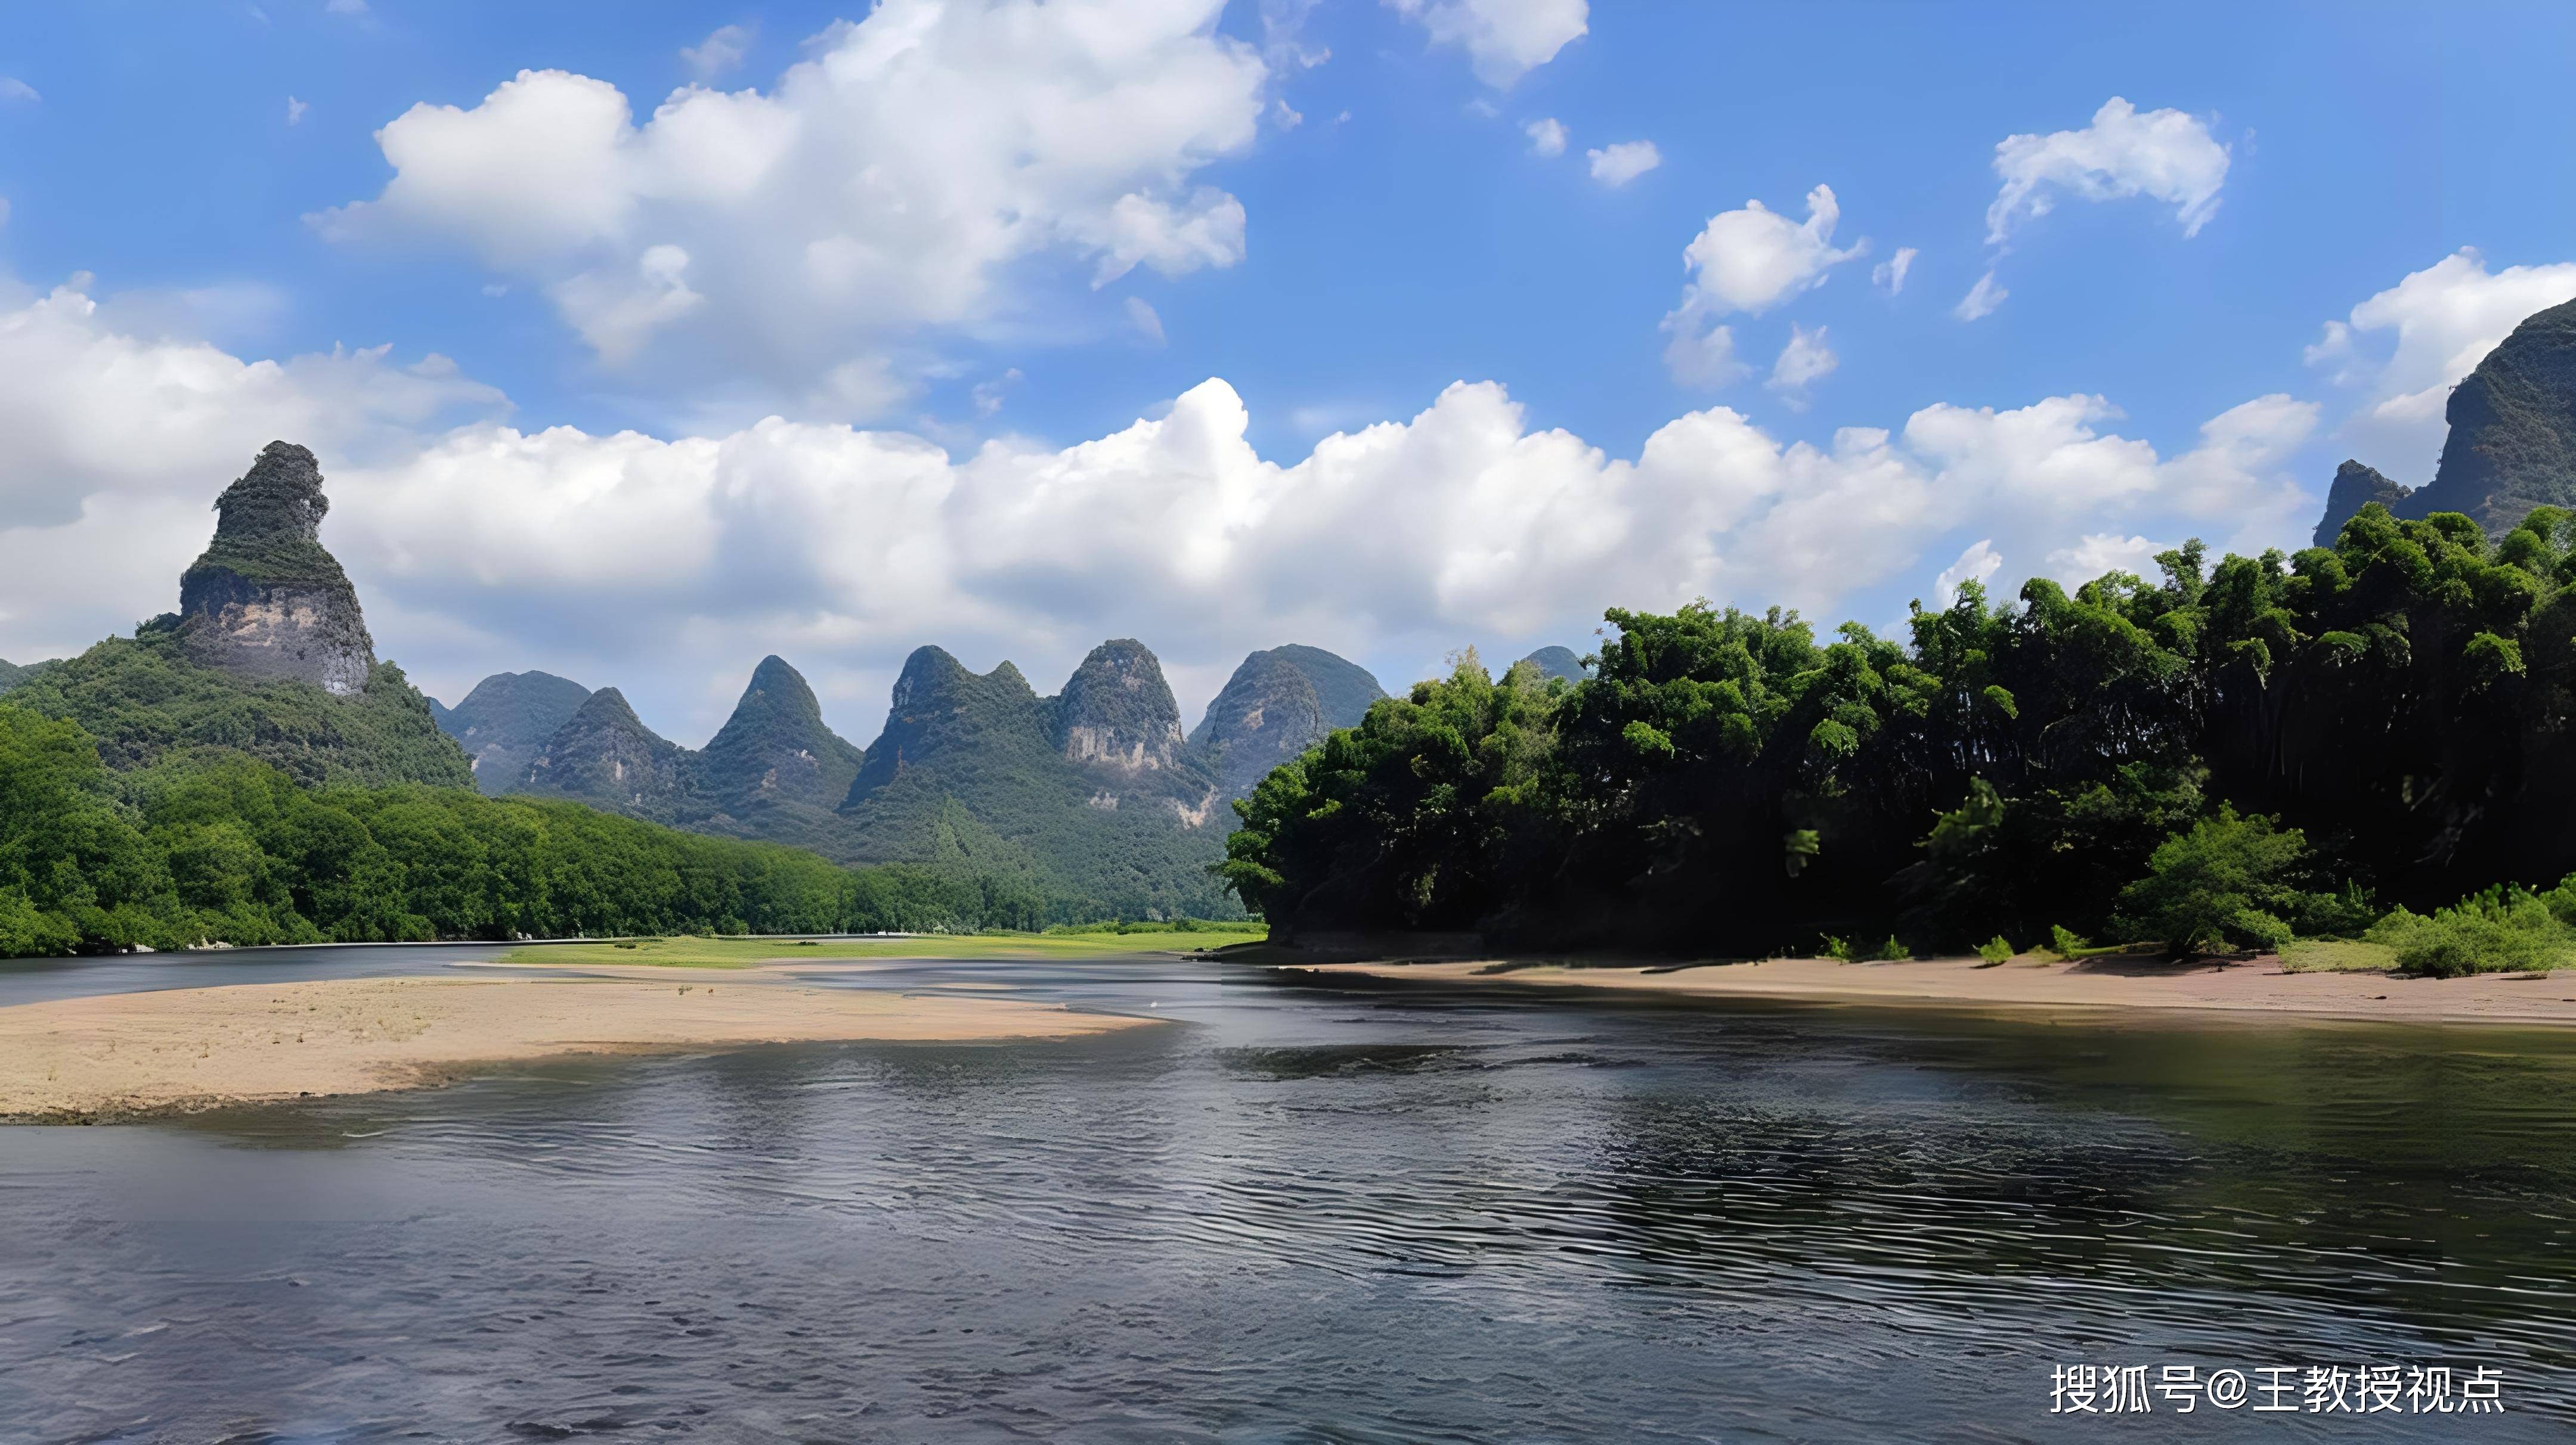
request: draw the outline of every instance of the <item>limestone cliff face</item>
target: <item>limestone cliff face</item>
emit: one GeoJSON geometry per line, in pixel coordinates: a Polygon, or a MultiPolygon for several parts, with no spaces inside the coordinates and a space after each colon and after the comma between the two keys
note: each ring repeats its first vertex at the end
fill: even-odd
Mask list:
{"type": "Polygon", "coordinates": [[[319,542],[318,529],[329,507],[314,454],[300,446],[281,441],[269,443],[249,471],[225,490],[214,504],[220,519],[212,543],[181,578],[180,618],[190,653],[201,662],[247,676],[306,681],[342,697],[364,690],[375,659],[355,591],[337,562],[319,542]]]}
{"type": "Polygon", "coordinates": [[[1372,703],[1385,695],[1373,676],[1355,664],[1320,649],[1293,644],[1249,654],[1211,704],[1189,741],[1192,750],[1215,775],[1222,798],[1247,797],[1264,776],[1337,729],[1357,725],[1372,703]]]}
{"type": "Polygon", "coordinates": [[[2355,462],[2346,462],[2336,477],[2315,541],[2330,546],[2345,522],[2367,502],[2378,501],[2400,518],[2419,519],[2440,511],[2462,513],[2477,521],[2491,538],[2505,535],[2537,506],[2576,508],[2576,300],[2528,316],[2453,389],[2445,412],[2449,430],[2433,481],[2412,491],[2355,462]]]}
{"type": "Polygon", "coordinates": [[[1155,655],[1134,639],[1115,639],[1095,647],[1073,674],[1053,706],[1052,741],[1067,761],[1124,777],[1177,767],[1185,742],[1177,706],[1155,655]]]}
{"type": "Polygon", "coordinates": [[[2326,509],[2313,537],[2314,546],[2333,548],[2345,524],[2368,503],[2377,502],[2400,516],[2418,515],[2407,507],[2416,490],[2397,483],[2355,459],[2343,462],[2330,488],[2326,509]]]}
{"type": "Polygon", "coordinates": [[[2445,410],[2449,429],[2434,481],[2412,499],[2416,517],[2439,511],[2460,511],[2478,520],[2490,536],[2501,536],[2537,506],[2576,507],[2576,300],[2529,316],[2453,390],[2445,410]]]}

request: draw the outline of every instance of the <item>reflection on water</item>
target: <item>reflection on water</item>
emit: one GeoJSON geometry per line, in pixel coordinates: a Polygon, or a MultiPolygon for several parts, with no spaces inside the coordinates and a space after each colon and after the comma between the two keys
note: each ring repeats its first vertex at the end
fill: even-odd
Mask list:
{"type": "Polygon", "coordinates": [[[2211,1413],[2084,1424],[2141,1438],[2565,1438],[2576,1335],[2562,1280],[2576,1240],[2576,1048],[2558,1035],[2372,1027],[2080,1026],[1774,1005],[1716,1009],[1538,1001],[1525,993],[1325,992],[1188,962],[1141,961],[920,965],[812,980],[841,988],[1012,983],[1039,997],[1176,1018],[1180,1027],[1041,1046],[792,1047],[704,1058],[546,1065],[439,1092],[224,1114],[161,1127],[0,1131],[0,1434],[39,1440],[503,1439],[1412,1441],[2062,1439],[2089,1432],[2047,1410],[2055,1363],[2501,1365],[2510,1413],[2478,1420],[2211,1413]]]}

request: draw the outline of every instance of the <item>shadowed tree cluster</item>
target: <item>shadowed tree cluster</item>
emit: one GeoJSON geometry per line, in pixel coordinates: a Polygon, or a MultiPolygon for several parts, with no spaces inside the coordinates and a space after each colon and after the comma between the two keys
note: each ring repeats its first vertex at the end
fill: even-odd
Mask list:
{"type": "Polygon", "coordinates": [[[1592,677],[1570,684],[1518,667],[1497,681],[1470,660],[1276,771],[1245,801],[1221,876],[1279,929],[1473,928],[1516,941],[1755,952],[1894,933],[1919,949],[2047,940],[2057,928],[2207,951],[2369,926],[2373,899],[2427,906],[2506,880],[2550,880],[2575,869],[2576,709],[2576,521],[2543,507],[2495,543],[2456,513],[2403,522],[2373,504],[2348,521],[2333,547],[2211,561],[2197,541],[2160,555],[2158,580],[2113,572],[2072,591],[2039,579],[2002,607],[1972,584],[1941,610],[1915,609],[1904,643],[1849,623],[1824,640],[1794,614],[1691,606],[1669,616],[1615,611],[1592,677]]]}

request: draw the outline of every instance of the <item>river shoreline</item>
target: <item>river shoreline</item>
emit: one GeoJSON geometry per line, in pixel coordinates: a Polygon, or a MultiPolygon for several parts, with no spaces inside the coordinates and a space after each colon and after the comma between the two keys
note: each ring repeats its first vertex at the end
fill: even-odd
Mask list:
{"type": "Polygon", "coordinates": [[[1975,958],[1849,963],[1828,959],[1787,959],[1705,964],[1578,965],[1512,958],[1286,960],[1274,952],[1258,961],[1283,972],[1457,986],[1574,989],[1680,999],[1748,998],[1827,1003],[2089,1013],[2189,1013],[2269,1020],[2357,1020],[2412,1024],[2498,1024],[2561,1028],[2576,1025],[2576,972],[2548,975],[2488,974],[2459,978],[2417,978],[2376,972],[2284,971],[2276,960],[2176,963],[2128,957],[2067,962],[2020,959],[1994,965],[1975,958]]]}
{"type": "Polygon", "coordinates": [[[303,1098],[435,1087],[495,1068],[568,1056],[686,1053],[794,1042],[971,1042],[1078,1038],[1151,1022],[1008,999],[933,996],[805,986],[766,970],[659,969],[577,978],[394,977],[184,988],[72,998],[0,1008],[0,1121],[48,1123],[112,1122],[303,1098]]]}

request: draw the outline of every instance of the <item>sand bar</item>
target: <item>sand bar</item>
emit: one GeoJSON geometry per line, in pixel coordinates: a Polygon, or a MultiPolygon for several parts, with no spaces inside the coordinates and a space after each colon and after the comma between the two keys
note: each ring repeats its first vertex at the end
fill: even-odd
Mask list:
{"type": "Polygon", "coordinates": [[[792,980],[728,971],[654,969],[649,977],[554,979],[431,977],[321,981],[171,990],[71,999],[0,1008],[0,1118],[63,1121],[108,1120],[256,1102],[434,1086],[501,1064],[569,1055],[688,1052],[771,1043],[821,1041],[966,1041],[1074,1038],[1150,1022],[1013,1000],[797,986],[792,980]]]}
{"type": "Polygon", "coordinates": [[[1488,959],[1421,962],[1346,962],[1309,965],[1313,972],[1480,986],[1608,989],[1675,997],[1756,998],[1878,1004],[1920,1003],[1995,1009],[2148,1009],[2424,1023],[2576,1024],[2576,970],[2541,976],[2489,974],[2454,979],[2414,978],[2367,972],[2285,972],[2274,961],[2180,964],[2130,958],[2064,963],[2019,959],[2000,965],[1957,959],[1850,964],[1828,959],[1783,959],[1649,971],[1649,967],[1579,967],[1488,959]]]}

